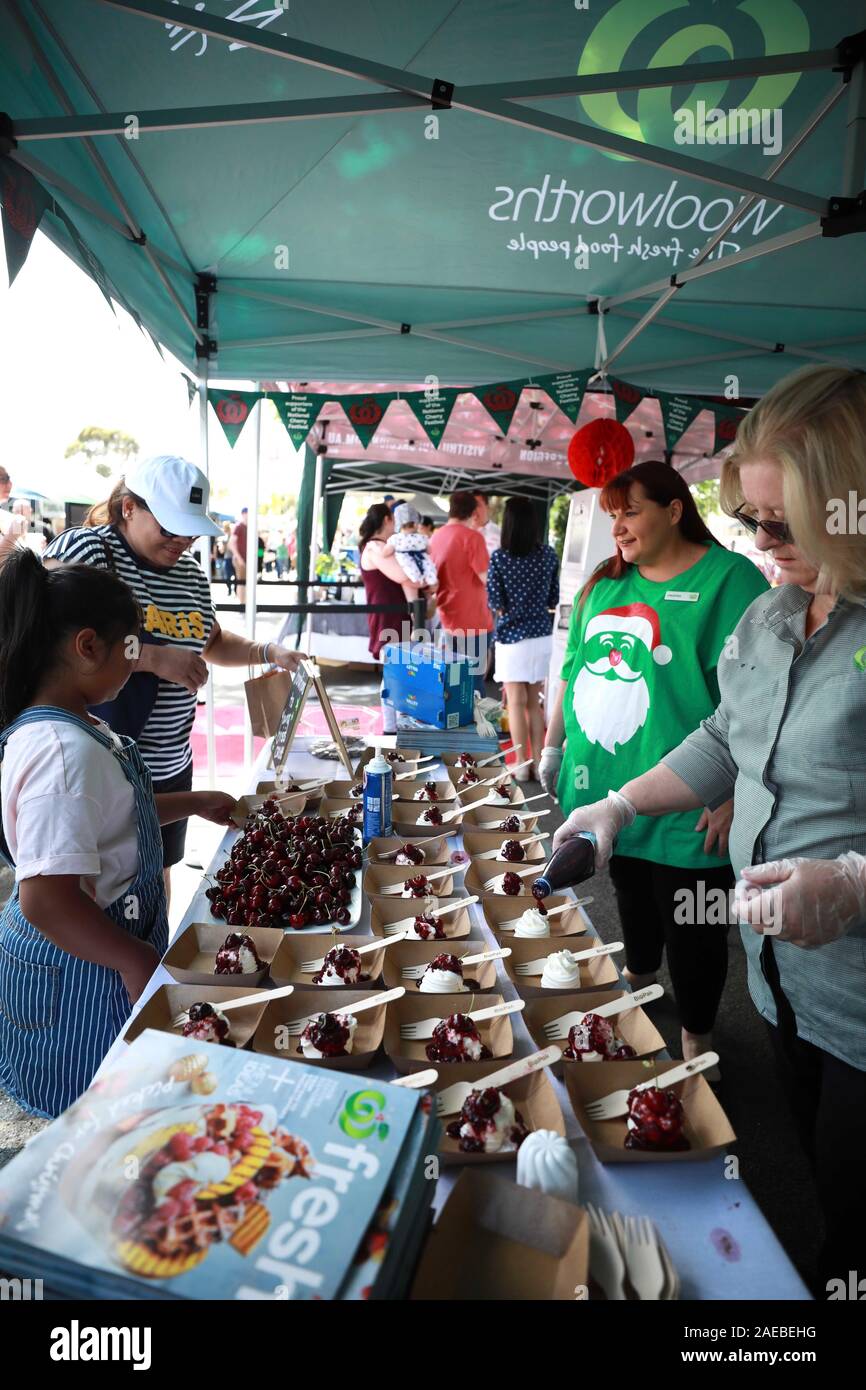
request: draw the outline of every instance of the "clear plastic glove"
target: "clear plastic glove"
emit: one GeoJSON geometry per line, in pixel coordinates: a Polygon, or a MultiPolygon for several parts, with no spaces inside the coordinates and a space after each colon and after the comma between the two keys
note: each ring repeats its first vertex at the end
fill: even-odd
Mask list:
{"type": "Polygon", "coordinates": [[[612,790],[604,800],[581,807],[575,810],[555,833],[553,841],[554,850],[558,850],[569,839],[581,832],[591,831],[596,836],[596,870],[605,867],[611,856],[616,838],[621,830],[632,823],[636,815],[635,806],[618,792],[612,790]]]}
{"type": "Polygon", "coordinates": [[[745,868],[735,888],[735,916],[750,925],[756,933],[775,937],[807,949],[814,949],[840,938],[853,926],[866,921],[866,856],[849,851],[833,860],[790,858],[745,868]]]}
{"type": "Polygon", "coordinates": [[[552,745],[548,745],[543,748],[538,766],[538,778],[545,792],[555,797],[561,767],[563,759],[563,749],[552,745]]]}

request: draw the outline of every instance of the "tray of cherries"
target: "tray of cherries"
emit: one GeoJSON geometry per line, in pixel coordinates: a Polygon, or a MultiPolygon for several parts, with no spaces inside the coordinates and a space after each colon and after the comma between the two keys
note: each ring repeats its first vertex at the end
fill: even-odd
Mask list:
{"type": "Polygon", "coordinates": [[[277,808],[276,802],[270,799],[246,819],[244,829],[206,890],[211,916],[227,922],[231,926],[269,927],[297,931],[330,927],[346,929],[359,921],[362,904],[361,882],[362,850],[358,831],[348,818],[307,815],[283,816],[277,808]]]}

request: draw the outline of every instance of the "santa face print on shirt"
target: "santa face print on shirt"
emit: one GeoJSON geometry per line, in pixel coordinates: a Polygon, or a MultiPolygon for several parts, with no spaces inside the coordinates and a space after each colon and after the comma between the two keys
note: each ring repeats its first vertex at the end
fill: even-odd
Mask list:
{"type": "Polygon", "coordinates": [[[617,745],[625,745],[645,723],[651,704],[652,679],[655,666],[664,666],[671,661],[671,650],[662,645],[658,613],[649,605],[637,603],[607,610],[590,618],[583,636],[582,649],[585,658],[573,686],[573,708],[577,721],[588,740],[615,755],[617,745]]]}

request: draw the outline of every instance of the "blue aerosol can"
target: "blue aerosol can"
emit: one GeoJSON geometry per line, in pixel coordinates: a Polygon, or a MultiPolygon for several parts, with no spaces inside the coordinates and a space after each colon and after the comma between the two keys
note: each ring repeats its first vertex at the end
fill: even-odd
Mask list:
{"type": "Polygon", "coordinates": [[[393,770],[391,764],[382,755],[380,748],[376,746],[374,758],[366,765],[364,776],[363,799],[363,841],[365,845],[373,838],[379,836],[390,836],[392,832],[392,792],[393,770]]]}

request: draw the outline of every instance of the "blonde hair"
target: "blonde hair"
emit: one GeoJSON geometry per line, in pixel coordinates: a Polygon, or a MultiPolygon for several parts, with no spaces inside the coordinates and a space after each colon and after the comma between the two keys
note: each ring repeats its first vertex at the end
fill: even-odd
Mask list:
{"type": "Polygon", "coordinates": [[[857,504],[866,493],[866,372],[828,365],[813,365],[794,372],[775,385],[741,421],[731,453],[722,466],[720,504],[729,515],[744,502],[739,471],[743,465],[763,461],[776,462],[782,470],[785,517],[797,549],[818,569],[818,591],[831,592],[862,601],[866,590],[866,535],[859,532],[857,504]],[[846,524],[839,533],[831,523],[834,514],[847,516],[851,493],[855,497],[853,527],[846,524]]]}

